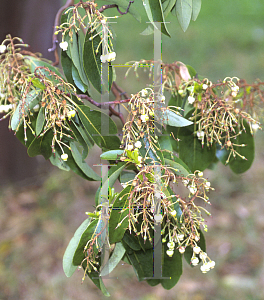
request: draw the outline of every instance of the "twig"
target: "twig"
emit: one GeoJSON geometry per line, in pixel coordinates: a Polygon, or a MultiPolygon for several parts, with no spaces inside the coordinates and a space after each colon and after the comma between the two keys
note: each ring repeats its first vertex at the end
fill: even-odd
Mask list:
{"type": "Polygon", "coordinates": [[[67,0],[66,4],[59,9],[56,15],[54,23],[54,27],[52,41],[52,48],[48,49],[49,52],[53,52],[54,51],[55,58],[55,62],[53,64],[54,66],[59,64],[59,58],[57,46],[58,41],[57,36],[55,33],[57,28],[58,25],[59,27],[60,22],[60,18],[63,11],[67,8],[73,5],[74,5],[74,0],[67,0]]]}
{"type": "MultiPolygon", "coordinates": [[[[127,93],[124,93],[120,94],[117,89],[116,86],[114,89],[112,84],[112,91],[118,100],[107,102],[99,103],[94,100],[90,97],[86,95],[82,94],[76,95],[78,98],[87,100],[92,104],[99,108],[105,109],[109,109],[109,110],[111,114],[116,116],[119,117],[123,125],[125,124],[125,121],[122,113],[116,111],[112,105],[115,105],[123,103],[127,103],[131,100],[129,99],[121,99],[121,95],[127,93]]],[[[114,85],[117,86],[116,84],[114,85]]],[[[118,88],[120,89],[119,86],[118,88]]]]}
{"type": "Polygon", "coordinates": [[[105,10],[107,9],[116,7],[118,11],[121,15],[127,14],[132,3],[134,3],[134,0],[133,1],[129,1],[128,7],[127,8],[125,12],[121,12],[117,4],[105,5],[102,6],[99,10],[100,14],[101,13],[105,10]]]}

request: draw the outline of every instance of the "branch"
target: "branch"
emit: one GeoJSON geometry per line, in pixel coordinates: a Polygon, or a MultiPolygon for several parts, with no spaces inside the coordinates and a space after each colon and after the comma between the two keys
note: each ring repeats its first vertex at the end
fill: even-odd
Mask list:
{"type": "Polygon", "coordinates": [[[53,52],[54,50],[55,59],[55,63],[54,61],[53,66],[58,65],[59,63],[59,58],[57,46],[58,41],[57,36],[56,34],[55,36],[56,29],[58,25],[59,27],[60,21],[60,19],[63,11],[67,8],[73,5],[74,5],[74,0],[67,0],[66,4],[59,9],[55,17],[53,33],[52,42],[53,45],[52,48],[48,49],[49,52],[53,52]]]}
{"type": "MultiPolygon", "coordinates": [[[[119,117],[123,125],[125,124],[125,121],[123,116],[121,112],[116,111],[112,105],[116,105],[124,103],[128,103],[131,99],[121,99],[121,95],[123,95],[127,94],[123,92],[120,94],[117,90],[117,85],[113,83],[112,87],[112,91],[116,98],[120,98],[118,100],[107,102],[99,103],[97,102],[87,95],[81,94],[75,95],[81,99],[83,99],[87,100],[92,104],[99,108],[105,109],[109,109],[109,110],[111,114],[116,116],[119,117]],[[113,89],[113,85],[115,86],[113,89]]],[[[122,89],[118,87],[119,91],[120,90],[122,89]]]]}
{"type": "Polygon", "coordinates": [[[102,6],[99,10],[100,14],[101,13],[105,10],[107,9],[116,7],[118,11],[121,15],[124,15],[128,13],[129,11],[129,9],[132,3],[134,3],[134,0],[133,1],[129,1],[128,7],[127,8],[125,12],[121,12],[117,4],[105,5],[102,6]]]}

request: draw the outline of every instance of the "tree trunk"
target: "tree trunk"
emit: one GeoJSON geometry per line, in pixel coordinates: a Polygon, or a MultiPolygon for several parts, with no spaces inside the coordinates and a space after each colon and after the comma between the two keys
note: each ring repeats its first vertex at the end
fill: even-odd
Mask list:
{"type": "MultiPolygon", "coordinates": [[[[4,40],[7,34],[11,34],[12,37],[16,36],[22,38],[24,42],[32,46],[28,49],[33,52],[39,52],[43,54],[43,57],[53,60],[53,53],[49,53],[47,49],[52,47],[52,38],[53,26],[56,13],[61,4],[60,0],[1,0],[0,3],[0,41],[4,40]]],[[[43,157],[29,158],[26,149],[14,135],[14,133],[8,130],[8,124],[9,120],[5,120],[0,123],[0,185],[11,182],[15,182],[30,178],[32,182],[36,181],[39,168],[42,166],[47,167],[51,167],[50,163],[45,161],[43,157]]]]}

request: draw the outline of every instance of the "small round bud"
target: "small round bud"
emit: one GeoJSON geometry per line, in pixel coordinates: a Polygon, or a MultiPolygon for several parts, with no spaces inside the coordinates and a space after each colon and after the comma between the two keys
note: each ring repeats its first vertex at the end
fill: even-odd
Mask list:
{"type": "Polygon", "coordinates": [[[133,145],[137,148],[141,148],[142,145],[140,141],[138,141],[133,145]]]}
{"type": "Polygon", "coordinates": [[[201,251],[199,255],[199,257],[203,260],[205,260],[207,256],[207,254],[208,253],[204,252],[201,251]]]}
{"type": "Polygon", "coordinates": [[[173,248],[174,250],[175,245],[176,244],[172,241],[171,241],[167,243],[167,247],[172,250],[173,248]]]}
{"type": "Polygon", "coordinates": [[[197,257],[193,257],[191,260],[191,264],[194,266],[197,266],[199,263],[199,259],[197,257]]]}
{"type": "Polygon", "coordinates": [[[177,213],[176,210],[174,210],[169,213],[174,217],[175,217],[177,213]]]}
{"type": "Polygon", "coordinates": [[[185,251],[185,248],[182,246],[180,248],[179,246],[179,251],[182,255],[185,251]]]}
{"type": "Polygon", "coordinates": [[[193,251],[195,254],[199,254],[201,250],[202,249],[198,246],[194,246],[196,247],[193,247],[193,251]]]}
{"type": "Polygon", "coordinates": [[[64,161],[67,161],[68,157],[68,154],[64,153],[61,155],[61,159],[64,161]]]}
{"type": "Polygon", "coordinates": [[[188,100],[189,104],[193,104],[195,101],[195,97],[191,96],[188,96],[188,100]]]}
{"type": "Polygon", "coordinates": [[[2,45],[4,44],[0,45],[0,53],[4,53],[5,52],[7,47],[5,46],[7,45],[2,45]]]}
{"type": "Polygon", "coordinates": [[[174,251],[170,249],[166,251],[166,254],[170,257],[172,257],[174,253],[174,251]]]}
{"type": "Polygon", "coordinates": [[[177,237],[181,242],[184,238],[184,234],[178,234],[177,237]]]}
{"type": "Polygon", "coordinates": [[[215,266],[215,261],[211,261],[208,263],[210,268],[213,269],[215,266]]]}

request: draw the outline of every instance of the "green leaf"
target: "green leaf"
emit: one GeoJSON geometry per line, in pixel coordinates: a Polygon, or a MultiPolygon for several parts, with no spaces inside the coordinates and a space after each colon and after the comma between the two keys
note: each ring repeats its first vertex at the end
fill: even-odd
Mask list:
{"type": "Polygon", "coordinates": [[[163,243],[162,246],[162,277],[166,277],[163,279],[161,279],[161,284],[163,288],[168,290],[174,287],[180,278],[182,274],[182,256],[176,248],[172,257],[169,257],[166,253],[167,247],[166,243],[163,243]]]}
{"type": "MultiPolygon", "coordinates": [[[[36,137],[28,127],[26,129],[26,135],[27,139],[25,142],[25,133],[24,124],[21,124],[18,128],[15,134],[18,139],[21,143],[27,147],[31,144],[36,137]]],[[[34,114],[31,120],[32,120],[31,127],[34,128],[35,128],[36,120],[36,113],[34,113],[34,114]]]]}
{"type": "MultiPolygon", "coordinates": [[[[64,147],[64,151],[68,156],[68,157],[67,161],[64,162],[68,167],[78,175],[83,178],[87,180],[95,180],[87,176],[78,165],[75,160],[73,156],[72,151],[70,150],[66,147],[64,147]]],[[[57,147],[56,151],[61,152],[61,150],[57,147]]],[[[81,157],[81,154],[80,155],[81,157]]],[[[60,155],[59,156],[60,158],[60,155]]]]}
{"type": "MultiPolygon", "coordinates": [[[[71,37],[68,48],[69,47],[71,55],[71,57],[74,66],[72,69],[72,76],[76,84],[81,91],[83,91],[83,89],[87,90],[89,85],[89,82],[85,73],[82,62],[83,62],[83,58],[81,59],[80,60],[79,45],[77,35],[75,31],[76,30],[71,30],[72,37],[71,37]],[[82,90],[80,87],[78,86],[82,86],[82,90]]],[[[81,54],[83,54],[82,51],[81,54]]]]}
{"type": "Polygon", "coordinates": [[[88,155],[89,150],[88,145],[91,146],[91,145],[88,139],[86,140],[84,139],[82,134],[81,134],[79,130],[82,127],[78,126],[75,122],[70,122],[68,125],[72,131],[71,135],[74,139],[76,141],[81,145],[83,149],[82,152],[82,159],[84,160],[88,155]]]}
{"type": "MultiPolygon", "coordinates": [[[[92,270],[92,271],[87,274],[94,284],[100,289],[104,296],[109,297],[110,297],[110,293],[109,293],[104,284],[102,278],[97,271],[92,270]]],[[[99,265],[101,265],[101,258],[99,261],[99,265]]],[[[85,266],[82,267],[85,269],[85,266]]]]}
{"type": "Polygon", "coordinates": [[[133,172],[126,171],[122,171],[121,175],[120,176],[120,182],[122,183],[126,183],[133,180],[134,179],[136,174],[133,172]]]}
{"type": "Polygon", "coordinates": [[[78,166],[86,176],[87,176],[88,180],[93,180],[97,181],[101,180],[101,177],[83,160],[82,155],[79,151],[75,143],[74,142],[70,142],[70,149],[71,147],[73,157],[75,161],[78,166]]]}
{"type": "Polygon", "coordinates": [[[32,90],[28,93],[27,94],[24,100],[20,100],[18,105],[12,117],[11,122],[11,126],[12,130],[18,130],[19,125],[20,126],[22,119],[22,113],[21,111],[23,107],[24,112],[24,116],[26,116],[29,112],[32,109],[39,103],[41,99],[39,96],[40,94],[41,96],[41,90],[37,89],[33,89],[35,90],[32,90]]]}
{"type": "Polygon", "coordinates": [[[102,198],[108,197],[108,195],[102,195],[102,191],[105,191],[109,189],[107,188],[112,188],[114,184],[120,175],[123,169],[125,168],[126,164],[125,162],[120,162],[116,165],[111,167],[110,171],[109,169],[109,174],[105,174],[107,175],[103,178],[103,180],[104,183],[99,193],[98,200],[100,202],[96,202],[96,206],[97,205],[102,202],[102,198]]]}
{"type": "Polygon", "coordinates": [[[170,137],[168,133],[167,134],[164,130],[162,135],[158,137],[159,145],[160,143],[160,148],[163,154],[164,159],[166,158],[171,159],[172,154],[173,150],[170,137]]]}
{"type": "Polygon", "coordinates": [[[175,4],[177,0],[164,0],[166,1],[162,1],[162,7],[164,18],[166,18],[171,11],[175,4]]]}
{"type": "Polygon", "coordinates": [[[91,221],[91,218],[88,218],[81,224],[74,234],[73,238],[70,241],[67,247],[63,257],[63,268],[64,272],[67,277],[71,277],[75,270],[76,270],[77,266],[73,264],[73,258],[76,250],[80,242],[80,240],[84,232],[85,232],[91,221]]]}
{"type": "Polygon", "coordinates": [[[38,113],[38,115],[36,123],[36,136],[38,136],[41,132],[45,122],[45,114],[44,116],[45,111],[44,107],[41,107],[38,113]]]}
{"type": "Polygon", "coordinates": [[[122,239],[122,241],[124,241],[132,250],[137,251],[142,250],[142,248],[140,244],[137,236],[136,236],[134,232],[130,233],[127,229],[122,239]]]}
{"type": "Polygon", "coordinates": [[[129,185],[118,194],[113,204],[110,215],[109,224],[109,238],[110,244],[112,244],[121,241],[127,229],[128,225],[128,220],[126,217],[128,214],[128,199],[133,187],[129,185]],[[120,226],[117,225],[120,224],[120,226]]]}
{"type": "Polygon", "coordinates": [[[121,149],[117,150],[110,150],[105,152],[100,155],[100,158],[104,160],[117,160],[119,156],[120,157],[124,152],[124,150],[120,150],[121,149]]]}
{"type": "Polygon", "coordinates": [[[192,0],[177,0],[175,7],[177,17],[181,27],[184,32],[186,31],[189,25],[192,15],[192,0]]]}
{"type": "Polygon", "coordinates": [[[191,66],[190,65],[186,65],[186,66],[191,77],[191,78],[195,78],[197,75],[197,71],[191,66]]]}
{"type": "MultiPolygon", "coordinates": [[[[193,254],[193,250],[191,246],[189,246],[185,248],[184,257],[188,264],[190,264],[192,267],[191,260],[193,254]]],[[[200,230],[198,230],[198,231],[200,235],[200,239],[198,243],[196,244],[203,250],[201,251],[206,252],[206,242],[202,231],[200,230]]]]}
{"type": "Polygon", "coordinates": [[[82,262],[85,257],[84,248],[89,240],[92,238],[97,227],[99,221],[100,220],[96,219],[87,224],[86,229],[84,226],[81,234],[81,230],[80,232],[80,236],[78,239],[78,246],[76,241],[74,248],[76,249],[73,255],[72,262],[73,266],[77,266],[81,265],[82,262]]]}
{"type": "MultiPolygon", "coordinates": [[[[175,130],[175,127],[169,127],[168,131],[174,133],[172,134],[180,140],[177,144],[177,149],[173,149],[179,153],[179,157],[190,169],[192,173],[196,170],[204,171],[214,160],[216,148],[214,143],[210,148],[206,146],[203,147],[200,141],[194,136],[193,131],[190,127],[182,127],[175,130]]],[[[174,144],[173,145],[175,148],[174,144]]]]}
{"type": "Polygon", "coordinates": [[[88,88],[83,83],[80,77],[79,73],[77,69],[74,65],[73,63],[72,65],[72,78],[76,87],[83,93],[85,93],[88,88]]]}
{"type": "Polygon", "coordinates": [[[41,83],[39,79],[38,78],[34,78],[30,81],[33,83],[34,87],[38,88],[42,90],[46,89],[45,88],[45,85],[41,83]]]}
{"type": "Polygon", "coordinates": [[[50,156],[50,158],[49,159],[52,164],[62,170],[66,171],[70,171],[70,167],[60,158],[60,156],[56,150],[55,153],[55,154],[50,156]]]}
{"type": "Polygon", "coordinates": [[[120,145],[120,139],[116,136],[117,130],[116,125],[112,119],[107,115],[97,110],[92,110],[88,107],[80,104],[77,108],[79,115],[79,117],[84,127],[89,134],[95,142],[99,147],[112,150],[113,149],[118,149],[120,145]],[[109,136],[102,136],[101,131],[102,133],[102,128],[101,119],[109,125],[109,136]]]}
{"type": "Polygon", "coordinates": [[[162,5],[160,0],[144,0],[144,7],[146,11],[148,18],[153,25],[153,26],[157,26],[153,23],[156,22],[160,22],[161,26],[161,32],[166,35],[170,37],[170,35],[168,31],[165,23],[165,19],[163,14],[162,5]]]}
{"type": "MultiPolygon", "coordinates": [[[[241,134],[236,137],[235,143],[239,145],[244,144],[245,146],[246,147],[242,147],[234,146],[234,150],[238,152],[241,156],[245,157],[245,159],[243,159],[238,155],[234,158],[235,157],[231,156],[229,164],[230,168],[234,173],[239,174],[246,172],[251,166],[254,160],[255,153],[254,138],[252,134],[250,133],[250,129],[249,125],[246,120],[243,120],[243,124],[245,129],[241,134]]],[[[236,129],[237,132],[242,129],[242,125],[240,123],[240,129],[238,126],[236,129]]]]}
{"type": "Polygon", "coordinates": [[[188,166],[180,159],[174,155],[173,158],[175,160],[167,159],[165,157],[165,163],[174,169],[175,170],[171,170],[177,175],[179,175],[180,174],[184,176],[188,176],[191,172],[188,166]],[[174,171],[177,170],[179,171],[174,171]]]}
{"type": "MultiPolygon", "coordinates": [[[[30,56],[24,56],[25,63],[29,65],[31,72],[34,73],[35,69],[38,67],[45,67],[59,76],[62,77],[62,75],[57,68],[53,66],[49,63],[38,58],[30,56]]],[[[43,69],[41,69],[41,73],[47,76],[48,77],[50,77],[49,73],[50,72],[43,69]]]]}
{"type": "Polygon", "coordinates": [[[183,127],[188,126],[190,125],[194,123],[190,121],[177,114],[171,110],[169,109],[165,109],[163,113],[163,122],[164,124],[176,127],[183,127]]]}
{"type": "Polygon", "coordinates": [[[153,148],[151,147],[148,139],[145,133],[144,137],[139,140],[141,142],[142,146],[139,150],[140,155],[143,157],[148,157],[151,159],[147,159],[146,162],[146,163],[151,164],[158,164],[160,163],[164,164],[164,159],[162,151],[160,150],[161,148],[158,141],[154,144],[153,142],[152,144],[153,148]]]}
{"type": "Polygon", "coordinates": [[[38,137],[37,137],[33,140],[28,148],[28,150],[27,152],[30,157],[33,157],[39,155],[43,155],[45,159],[49,159],[52,154],[52,150],[51,145],[53,136],[53,132],[50,130],[42,136],[38,137]]]}
{"type": "Polygon", "coordinates": [[[73,63],[69,56],[67,55],[66,51],[61,51],[61,62],[64,74],[68,82],[72,84],[73,85],[75,85],[75,83],[73,79],[72,74],[73,63]]]}
{"type": "MultiPolygon", "coordinates": [[[[133,232],[131,232],[130,234],[129,229],[127,229],[124,235],[122,240],[126,242],[131,249],[136,250],[140,250],[142,249],[144,251],[149,249],[153,249],[153,242],[151,242],[148,240],[150,239],[144,240],[141,234],[139,235],[137,235],[133,232]]],[[[138,223],[136,224],[135,225],[138,233],[139,232],[141,231],[142,217],[140,217],[138,219],[138,223]]],[[[150,229],[149,234],[150,232],[150,236],[154,237],[154,233],[153,229],[150,229]]]]}
{"type": "MultiPolygon", "coordinates": [[[[129,3],[127,0],[104,0],[111,3],[109,4],[114,4],[118,5],[119,9],[121,8],[123,11],[124,13],[127,10],[129,3]]],[[[139,22],[141,22],[141,18],[140,14],[132,3],[129,8],[128,13],[129,13],[139,22]]]]}
{"type": "Polygon", "coordinates": [[[100,57],[102,54],[102,45],[100,36],[98,35],[92,38],[95,33],[91,34],[89,29],[86,34],[83,52],[83,63],[85,72],[89,80],[99,93],[106,91],[102,91],[102,85],[107,86],[109,91],[112,85],[113,75],[112,66],[108,65],[108,72],[107,77],[101,78],[101,61],[100,57]],[[104,82],[101,85],[101,79],[104,82]]]}
{"type": "Polygon", "coordinates": [[[122,243],[120,242],[119,242],[115,244],[115,247],[113,252],[110,258],[107,262],[106,264],[101,271],[100,276],[104,276],[107,275],[113,271],[113,270],[118,264],[122,259],[126,251],[122,243]]]}
{"type": "Polygon", "coordinates": [[[123,240],[122,242],[126,250],[127,255],[130,261],[133,266],[139,281],[146,280],[146,277],[151,278],[149,277],[153,277],[153,249],[135,251],[130,248],[123,240]]]}
{"type": "Polygon", "coordinates": [[[194,22],[197,18],[200,12],[201,6],[202,1],[200,0],[192,0],[192,19],[194,22]]]}
{"type": "Polygon", "coordinates": [[[75,119],[74,118],[70,124],[69,124],[71,129],[73,130],[76,135],[76,131],[78,131],[79,134],[77,136],[78,141],[83,145],[84,142],[90,149],[94,144],[94,142],[90,135],[89,134],[84,128],[82,124],[82,123],[75,119]],[[76,129],[73,129],[74,128],[76,129]]]}

